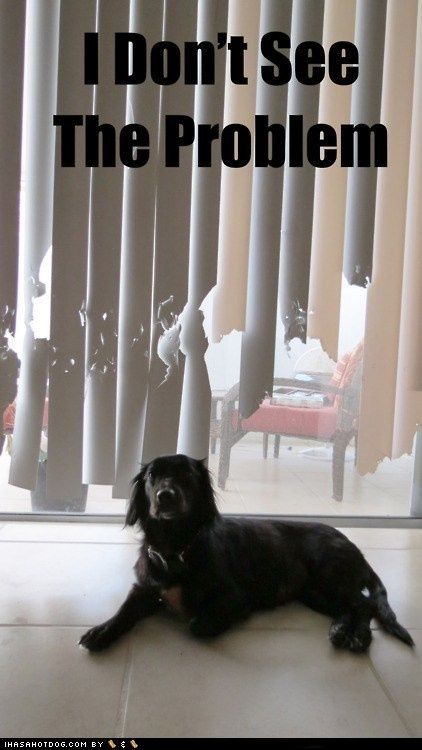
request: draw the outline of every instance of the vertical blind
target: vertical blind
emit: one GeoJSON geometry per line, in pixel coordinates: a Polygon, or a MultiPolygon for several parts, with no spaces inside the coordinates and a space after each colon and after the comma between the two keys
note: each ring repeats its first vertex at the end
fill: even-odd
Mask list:
{"type": "Polygon", "coordinates": [[[403,269],[407,214],[407,209],[416,197],[408,189],[410,158],[410,137],[414,96],[418,94],[414,87],[416,33],[418,10],[418,0],[411,0],[403,5],[395,2],[388,3],[387,10],[381,110],[381,120],[389,127],[389,167],[379,171],[375,209],[372,281],[368,289],[365,331],[365,348],[363,364],[363,387],[361,404],[359,465],[363,471],[372,471],[383,457],[391,455],[395,428],[395,404],[397,389],[397,372],[401,307],[403,296],[403,269]],[[397,46],[397,38],[407,40],[397,46]]]}
{"type": "MultiPolygon", "coordinates": [[[[91,172],[89,218],[86,311],[86,345],[85,352],[87,373],[85,396],[83,454],[83,479],[85,483],[113,483],[115,473],[116,398],[117,370],[117,345],[122,218],[123,167],[119,159],[113,168],[93,168],[91,172]]],[[[114,79],[114,34],[117,26],[127,30],[129,21],[129,0],[97,0],[96,29],[99,35],[99,53],[102,63],[99,67],[99,84],[95,87],[93,109],[101,123],[124,123],[126,109],[125,90],[123,86],[109,85],[114,79]]],[[[108,136],[104,129],[103,140],[108,136]]]]}
{"type": "MultiPolygon", "coordinates": [[[[320,339],[324,349],[333,360],[337,360],[341,295],[343,247],[345,210],[347,179],[347,170],[336,162],[330,169],[317,169],[315,177],[314,204],[314,214],[312,232],[309,289],[307,336],[320,339]]],[[[325,50],[339,40],[354,41],[355,10],[355,0],[344,0],[340,4],[334,0],[326,0],[325,5],[323,33],[323,43],[325,50]]],[[[321,85],[318,118],[320,122],[330,123],[338,131],[342,123],[350,122],[350,106],[351,86],[339,87],[326,77],[321,85]]]]}
{"type": "MultiPolygon", "coordinates": [[[[57,147],[54,180],[54,194],[51,315],[50,342],[48,446],[49,467],[47,493],[52,500],[60,499],[65,502],[80,496],[82,476],[84,395],[85,391],[85,326],[80,325],[86,301],[88,245],[90,173],[79,158],[74,169],[62,169],[60,165],[60,151],[57,147]]],[[[82,38],[86,29],[94,29],[96,24],[96,0],[77,0],[71,3],[63,3],[60,10],[57,111],[64,114],[73,114],[80,111],[91,113],[93,106],[93,87],[83,85],[83,60],[74,39],[82,38]]],[[[83,147],[83,136],[79,128],[76,133],[78,154],[83,147]]]]}
{"type": "Polygon", "coordinates": [[[10,482],[30,490],[35,487],[45,400],[49,397],[47,492],[60,508],[80,493],[82,483],[112,484],[114,497],[124,497],[140,462],[178,450],[203,459],[208,451],[211,393],[204,357],[207,346],[200,303],[213,288],[212,338],[215,342],[234,329],[242,331],[239,414],[250,416],[272,386],[278,306],[285,342],[318,338],[330,356],[337,358],[342,278],[368,288],[359,441],[358,471],[373,471],[381,458],[410,451],[415,428],[422,418],[421,311],[421,164],[419,146],[421,138],[422,0],[242,0],[24,0],[2,4],[0,31],[0,90],[9,107],[0,117],[0,204],[2,269],[0,292],[3,361],[19,305],[24,326],[10,482]],[[237,169],[222,164],[217,153],[210,168],[197,167],[197,145],[182,150],[179,168],[164,167],[164,116],[188,114],[198,123],[244,123],[254,132],[254,114],[267,114],[270,121],[285,123],[288,115],[302,115],[305,129],[315,123],[382,122],[389,128],[389,163],[387,168],[287,166],[281,169],[246,166],[237,169]],[[158,86],[148,78],[142,85],[114,86],[114,33],[121,30],[145,34],[149,46],[160,40],[217,42],[217,34],[242,35],[247,41],[245,64],[248,86],[232,84],[226,51],[216,50],[216,84],[158,86]],[[359,76],[354,86],[336,86],[326,78],[319,86],[304,86],[294,77],[282,87],[266,85],[257,71],[263,60],[259,39],[268,30],[290,33],[292,51],[302,41],[355,41],[360,53],[359,76]],[[141,169],[83,166],[83,137],[77,132],[78,161],[73,169],[60,167],[60,140],[53,127],[53,114],[92,113],[119,129],[126,123],[141,122],[150,132],[150,159],[141,169]],[[46,292],[39,274],[52,246],[50,334],[39,338],[34,329],[34,301],[46,292]],[[102,65],[98,86],[83,84],[83,35],[98,30],[102,65]],[[17,305],[17,266],[21,265],[22,293],[17,305]],[[4,61],[14,59],[14,79],[4,61]],[[23,186],[19,221],[21,172],[23,186]]]}
{"type": "MultiPolygon", "coordinates": [[[[239,407],[241,414],[246,417],[254,413],[265,394],[271,392],[273,383],[277,312],[277,301],[283,185],[283,171],[257,166],[253,173],[253,181],[246,309],[245,329],[242,339],[240,373],[239,407]]],[[[268,115],[270,122],[284,122],[286,117],[287,97],[287,87],[273,87],[260,78],[257,85],[256,114],[268,115]]],[[[261,3],[260,36],[275,29],[282,29],[290,33],[292,2],[281,3],[276,0],[268,0],[261,3]]],[[[259,64],[265,63],[261,54],[259,64]]]]}
{"type": "MultiPolygon", "coordinates": [[[[197,146],[195,146],[192,180],[189,247],[188,286],[187,302],[181,316],[181,351],[185,357],[185,362],[177,450],[198,459],[205,459],[208,454],[211,402],[211,391],[204,357],[207,347],[207,343],[203,327],[203,317],[200,305],[216,281],[221,177],[221,160],[215,160],[212,167],[196,167],[197,146]]],[[[217,60],[215,86],[199,87],[196,93],[194,115],[196,122],[221,122],[224,114],[225,74],[225,58],[221,55],[217,60]]],[[[197,39],[216,39],[218,33],[227,28],[228,0],[221,0],[217,3],[210,3],[206,0],[198,2],[198,20],[197,39]]]]}
{"type": "MultiPolygon", "coordinates": [[[[124,169],[122,232],[118,348],[117,359],[117,420],[116,443],[116,473],[113,489],[113,497],[124,497],[127,492],[128,477],[134,476],[139,466],[140,448],[144,421],[149,368],[149,349],[152,323],[151,314],[151,296],[155,223],[156,181],[157,177],[160,89],[149,79],[141,86],[132,85],[128,87],[126,118],[127,122],[142,122],[150,133],[150,160],[141,170],[124,169]]],[[[136,33],[142,33],[150,40],[162,40],[164,0],[149,0],[142,3],[131,3],[129,31],[136,33]]]]}
{"type": "MultiPolygon", "coordinates": [[[[15,335],[18,287],[19,229],[19,203],[21,172],[22,115],[23,97],[25,24],[26,9],[24,3],[8,3],[4,9],[4,15],[0,24],[0,94],[2,103],[7,101],[7,107],[0,108],[0,143],[7,146],[0,148],[0,220],[1,242],[0,305],[0,354],[2,363],[0,367],[0,408],[2,413],[16,395],[17,359],[9,349],[7,335],[15,335]],[[15,33],[10,33],[12,27],[15,33]]],[[[5,439],[0,438],[0,449],[5,439]]]]}
{"type": "Polygon", "coordinates": [[[35,0],[27,0],[24,87],[23,138],[23,169],[24,191],[21,209],[21,229],[19,250],[24,279],[22,301],[25,330],[21,363],[10,475],[10,483],[23,487],[32,487],[36,483],[40,441],[47,382],[49,355],[49,346],[46,338],[36,339],[32,326],[33,300],[43,294],[45,290],[40,279],[41,264],[52,243],[54,174],[54,130],[52,126],[52,117],[56,110],[59,24],[59,3],[40,3],[35,0]]]}
{"type": "MultiPolygon", "coordinates": [[[[307,332],[307,317],[313,217],[315,169],[306,159],[302,167],[290,165],[286,167],[284,180],[279,283],[280,309],[285,332],[285,342],[288,343],[296,337],[305,343],[307,332]]],[[[321,43],[322,39],[324,8],[324,0],[319,0],[309,3],[304,0],[296,0],[293,4],[291,38],[292,49],[306,39],[321,43]]],[[[305,130],[318,121],[319,85],[307,86],[292,76],[288,89],[287,114],[293,116],[302,115],[305,130]]]]}
{"type": "MultiPolygon", "coordinates": [[[[360,74],[352,88],[351,101],[351,122],[379,122],[381,101],[386,11],[387,0],[373,0],[369,3],[364,0],[356,0],[355,43],[359,50],[360,64],[360,74]]],[[[344,273],[349,283],[364,286],[370,281],[372,273],[372,258],[374,215],[377,181],[377,171],[371,168],[355,166],[349,169],[347,179],[346,230],[344,240],[344,250],[343,265],[344,273]]]]}

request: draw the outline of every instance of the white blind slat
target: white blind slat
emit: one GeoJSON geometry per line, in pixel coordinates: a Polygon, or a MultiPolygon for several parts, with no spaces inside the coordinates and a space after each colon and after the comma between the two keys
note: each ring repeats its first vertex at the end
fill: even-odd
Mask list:
{"type": "MultiPolygon", "coordinates": [[[[154,257],[154,280],[152,306],[153,321],[148,395],[142,449],[142,460],[147,461],[158,455],[176,452],[184,365],[183,356],[178,353],[178,330],[173,330],[170,341],[161,324],[157,322],[162,303],[171,300],[162,310],[161,320],[167,319],[165,325],[172,327],[171,313],[180,314],[187,300],[190,209],[191,197],[192,151],[188,149],[181,149],[179,168],[169,168],[165,166],[165,145],[164,116],[183,114],[192,117],[194,110],[194,86],[185,85],[182,80],[172,86],[162,86],[160,151],[157,182],[156,225],[154,257]],[[158,342],[162,335],[167,336],[163,348],[158,342]]],[[[197,20],[197,4],[186,0],[179,0],[177,4],[170,0],[166,0],[164,14],[165,22],[164,37],[182,46],[185,41],[195,39],[197,20]]]]}
{"type": "MultiPolygon", "coordinates": [[[[338,357],[338,345],[342,275],[344,227],[347,181],[347,171],[338,160],[330,168],[317,170],[315,175],[314,214],[313,218],[307,337],[319,338],[324,349],[335,362],[338,357]]],[[[324,48],[328,50],[332,44],[340,40],[354,42],[355,0],[345,0],[340,4],[335,0],[325,0],[323,39],[324,48]]],[[[351,86],[339,86],[326,77],[320,87],[319,122],[328,123],[339,132],[342,124],[350,121],[351,86]]]]}
{"type": "MultiPolygon", "coordinates": [[[[142,122],[150,134],[150,154],[148,163],[140,169],[125,169],[124,182],[122,246],[120,292],[117,391],[116,474],[113,497],[128,497],[130,481],[139,469],[144,412],[146,403],[149,368],[149,350],[151,330],[151,303],[155,213],[159,120],[159,87],[148,78],[145,84],[128,86],[127,109],[127,122],[142,122]]],[[[130,31],[144,34],[151,44],[161,39],[163,23],[163,0],[131,0],[130,31]]]]}
{"type": "MultiPolygon", "coordinates": [[[[246,326],[242,339],[240,377],[239,410],[243,417],[248,417],[256,410],[266,393],[272,393],[277,314],[277,299],[279,264],[282,199],[284,170],[267,167],[254,167],[253,184],[246,315],[246,326]]],[[[256,113],[268,116],[270,122],[285,122],[287,106],[287,87],[272,86],[259,79],[257,87],[256,113]]],[[[266,33],[279,29],[286,33],[290,31],[292,3],[278,0],[263,0],[261,7],[260,38],[266,33]]],[[[261,57],[259,64],[265,64],[261,57]]]]}
{"type": "Polygon", "coordinates": [[[374,256],[372,282],[368,288],[367,299],[362,389],[358,452],[358,469],[361,474],[375,470],[379,460],[391,455],[393,435],[402,284],[411,119],[415,53],[415,37],[417,22],[417,0],[409,0],[404,5],[389,0],[387,10],[381,117],[389,132],[389,167],[378,171],[374,239],[374,256]]]}
{"type": "MultiPolygon", "coordinates": [[[[213,293],[212,328],[212,340],[218,342],[222,336],[235,329],[244,330],[246,299],[253,167],[251,159],[248,165],[238,169],[222,165],[220,218],[218,252],[217,284],[213,293]]],[[[248,85],[237,85],[231,82],[229,56],[227,56],[224,113],[224,124],[240,123],[246,126],[253,135],[255,130],[254,123],[257,71],[260,0],[229,0],[228,27],[228,36],[243,36],[247,41],[248,47],[245,53],[245,75],[248,79],[248,85]]]]}
{"type": "MultiPolygon", "coordinates": [[[[82,493],[83,410],[85,383],[85,328],[81,324],[80,311],[86,298],[90,172],[84,164],[85,140],[83,128],[76,128],[76,153],[78,157],[75,168],[61,168],[61,137],[56,138],[56,161],[54,195],[52,274],[50,339],[51,350],[49,381],[48,459],[47,470],[47,496],[56,509],[65,508],[82,493]]],[[[61,3],[60,19],[57,110],[61,115],[92,112],[93,87],[84,84],[83,63],[84,33],[95,30],[96,12],[96,0],[73,0],[72,3],[61,3]]]]}
{"type": "Polygon", "coordinates": [[[54,160],[55,135],[52,120],[56,106],[59,0],[28,0],[27,11],[25,54],[23,172],[24,184],[22,207],[20,249],[23,273],[23,296],[25,332],[13,440],[13,445],[9,480],[11,484],[30,489],[35,487],[38,468],[39,449],[47,381],[48,345],[45,339],[35,340],[31,325],[33,314],[33,299],[44,291],[39,282],[40,264],[52,244],[52,232],[54,160]]]}
{"type": "MultiPolygon", "coordinates": [[[[123,168],[117,152],[116,166],[112,168],[98,167],[91,170],[90,226],[88,260],[88,272],[86,350],[87,372],[84,419],[83,471],[83,483],[104,483],[113,484],[115,475],[116,393],[117,344],[122,213],[123,168]]],[[[100,58],[99,83],[96,87],[94,110],[101,122],[112,123],[119,131],[125,120],[126,91],[124,86],[114,85],[114,37],[116,30],[127,31],[129,22],[129,0],[99,0],[98,9],[99,53],[100,58]]]]}
{"type": "MultiPolygon", "coordinates": [[[[192,179],[191,214],[190,221],[188,302],[182,314],[181,349],[185,356],[185,363],[177,451],[201,460],[208,455],[211,397],[209,379],[204,356],[207,344],[202,323],[203,316],[199,309],[200,304],[215,282],[216,274],[219,221],[219,206],[221,171],[221,160],[214,162],[210,168],[196,166],[197,143],[194,152],[194,163],[192,179]]],[[[219,53],[216,63],[216,80],[214,86],[197,86],[195,98],[195,121],[199,123],[221,122],[223,116],[224,96],[225,57],[219,53]]],[[[197,41],[215,39],[218,33],[227,28],[228,0],[199,0],[197,41]]]]}
{"type": "Polygon", "coordinates": [[[413,97],[412,122],[409,162],[409,178],[407,203],[406,229],[401,310],[395,412],[395,420],[393,440],[393,458],[412,452],[416,425],[422,425],[422,251],[422,161],[420,157],[420,145],[422,141],[422,0],[419,0],[413,97]]]}
{"type": "MultiPolygon", "coordinates": [[[[286,344],[297,336],[301,341],[306,342],[307,318],[314,196],[315,168],[306,160],[303,167],[286,165],[284,172],[283,201],[279,285],[280,312],[285,330],[285,338],[286,344]]],[[[294,0],[292,15],[291,48],[295,49],[302,42],[312,40],[321,43],[322,39],[324,4],[323,0],[312,0],[312,4],[305,0],[294,0]]],[[[318,120],[319,85],[309,86],[302,84],[294,76],[289,83],[287,110],[288,115],[302,115],[304,132],[318,120]]]]}

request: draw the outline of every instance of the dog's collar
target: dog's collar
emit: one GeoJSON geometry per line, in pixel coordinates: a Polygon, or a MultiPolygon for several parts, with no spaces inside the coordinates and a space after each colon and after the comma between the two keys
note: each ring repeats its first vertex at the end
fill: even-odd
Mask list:
{"type": "Polygon", "coordinates": [[[169,569],[169,557],[176,560],[184,566],[185,562],[183,555],[183,552],[178,554],[173,554],[167,557],[154,548],[150,544],[147,549],[147,554],[151,561],[160,566],[166,571],[170,570],[169,569]]]}
{"type": "Polygon", "coordinates": [[[159,564],[165,571],[169,571],[169,561],[176,561],[183,566],[186,564],[185,556],[191,548],[202,530],[202,528],[197,531],[197,532],[193,538],[185,548],[181,551],[172,553],[168,555],[164,555],[151,545],[148,545],[147,550],[147,554],[151,561],[159,564]]]}

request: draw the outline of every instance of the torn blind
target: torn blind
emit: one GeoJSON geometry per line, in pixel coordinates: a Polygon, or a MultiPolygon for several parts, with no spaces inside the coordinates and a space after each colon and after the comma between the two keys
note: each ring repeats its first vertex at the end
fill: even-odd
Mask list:
{"type": "MultiPolygon", "coordinates": [[[[386,0],[357,0],[355,43],[359,51],[359,75],[352,88],[351,119],[352,123],[367,123],[371,125],[380,121],[380,116],[386,9],[386,0]]],[[[344,255],[344,273],[349,283],[365,287],[372,276],[373,237],[377,178],[377,169],[358,166],[348,169],[347,202],[345,224],[344,255]]]]}
{"type": "MultiPolygon", "coordinates": [[[[210,386],[204,356],[207,344],[202,323],[203,316],[199,309],[202,302],[215,282],[216,275],[219,216],[221,165],[220,160],[214,160],[212,168],[196,167],[197,147],[195,145],[193,167],[190,223],[188,301],[182,313],[181,349],[185,357],[185,363],[178,440],[178,451],[199,459],[205,458],[208,454],[211,396],[210,386]]],[[[215,86],[196,86],[195,101],[195,122],[221,122],[223,117],[224,93],[225,56],[217,52],[215,86]]],[[[198,4],[197,40],[216,39],[218,33],[227,28],[228,0],[200,0],[198,4]]]]}
{"type": "MultiPolygon", "coordinates": [[[[17,356],[10,348],[9,336],[14,336],[16,326],[19,232],[19,211],[21,168],[22,115],[23,97],[25,20],[26,6],[24,2],[5,3],[2,11],[4,15],[0,24],[0,100],[8,105],[0,107],[0,243],[2,251],[0,282],[0,415],[15,398],[17,386],[18,364],[17,356]]],[[[0,438],[0,453],[4,439],[0,438]]]]}
{"type": "Polygon", "coordinates": [[[372,283],[368,288],[359,439],[358,450],[358,469],[363,473],[375,470],[379,460],[391,455],[393,436],[400,320],[409,156],[415,52],[415,39],[417,20],[417,0],[408,0],[407,4],[388,3],[387,10],[381,117],[389,132],[389,168],[379,170],[378,178],[374,235],[374,257],[372,283]]]}
{"type": "MultiPolygon", "coordinates": [[[[279,290],[281,320],[284,326],[286,344],[297,336],[301,341],[306,342],[309,279],[312,233],[315,169],[305,158],[303,167],[295,167],[286,164],[284,178],[279,290]]],[[[322,39],[324,4],[323,0],[296,0],[293,4],[291,44],[293,50],[302,42],[311,40],[321,43],[322,39]]],[[[319,85],[309,86],[302,84],[294,76],[289,83],[287,109],[288,115],[302,115],[304,132],[318,120],[319,85]]]]}
{"type": "MultiPolygon", "coordinates": [[[[222,166],[221,198],[218,255],[217,284],[213,293],[212,334],[213,341],[219,341],[221,337],[235,329],[244,330],[245,318],[252,184],[252,162],[247,165],[239,169],[222,166]]],[[[230,81],[229,57],[227,57],[224,112],[224,125],[231,123],[243,123],[253,135],[256,92],[258,43],[260,4],[258,0],[229,0],[228,29],[228,36],[244,36],[248,41],[248,48],[245,52],[245,75],[248,79],[248,85],[236,85],[230,81]]]]}
{"type": "MultiPolygon", "coordinates": [[[[307,335],[311,338],[319,338],[324,349],[332,359],[337,360],[342,276],[344,225],[346,194],[347,170],[337,161],[330,168],[316,170],[315,183],[310,276],[307,335]]],[[[323,44],[326,51],[338,40],[354,42],[355,0],[344,0],[340,3],[336,0],[325,0],[323,44]]],[[[318,121],[328,123],[339,132],[342,123],[348,123],[350,118],[350,99],[352,86],[339,86],[326,77],[320,85],[320,95],[318,121]]]]}
{"type": "MultiPolygon", "coordinates": [[[[250,416],[258,407],[266,392],[272,393],[277,310],[277,299],[283,181],[283,170],[254,167],[253,181],[246,317],[245,331],[242,338],[240,377],[240,413],[245,417],[250,416]]],[[[256,114],[267,114],[270,122],[284,122],[286,117],[287,88],[268,85],[260,78],[257,85],[256,114]]],[[[291,18],[291,1],[265,0],[261,3],[260,38],[266,33],[275,29],[281,29],[289,34],[291,18]]],[[[261,55],[258,65],[266,63],[261,55]]]]}
{"type": "Polygon", "coordinates": [[[422,138],[422,2],[419,2],[416,49],[411,136],[409,160],[409,180],[408,187],[403,282],[401,298],[400,337],[398,356],[394,432],[393,439],[393,459],[405,453],[411,453],[416,425],[422,425],[422,233],[422,161],[420,153],[422,138]]]}
{"type": "Polygon", "coordinates": [[[17,298],[19,225],[19,209],[20,189],[23,91],[25,22],[26,6],[24,2],[13,2],[4,4],[2,21],[0,25],[0,97],[4,105],[0,109],[0,224],[2,255],[2,271],[0,275],[0,337],[2,340],[6,332],[15,333],[17,298]]]}
{"type": "Polygon", "coordinates": [[[51,245],[52,239],[53,184],[54,176],[54,130],[52,120],[56,107],[58,32],[60,0],[28,0],[27,9],[25,54],[24,123],[23,159],[26,166],[23,181],[20,250],[23,269],[25,333],[24,337],[10,471],[9,483],[28,489],[33,489],[36,483],[41,432],[46,392],[49,343],[46,338],[35,338],[33,327],[33,302],[45,294],[46,288],[40,277],[41,264],[51,245]]]}
{"type": "MultiPolygon", "coordinates": [[[[192,161],[192,150],[186,149],[181,150],[179,167],[171,169],[165,166],[165,148],[164,119],[165,115],[186,115],[192,117],[194,109],[194,86],[185,85],[182,80],[171,86],[163,86],[161,92],[161,125],[157,182],[155,244],[154,253],[154,279],[152,299],[151,354],[148,391],[142,447],[142,461],[150,460],[157,455],[176,452],[184,366],[183,357],[180,353],[180,324],[177,319],[187,300],[192,161]]],[[[181,46],[187,40],[195,39],[197,23],[197,4],[187,0],[166,0],[164,11],[165,22],[163,36],[181,46]]]]}
{"type": "MultiPolygon", "coordinates": [[[[83,483],[104,483],[113,484],[115,476],[116,391],[117,348],[120,260],[122,217],[123,168],[117,154],[116,166],[112,168],[93,168],[91,174],[90,225],[88,256],[88,282],[86,308],[86,361],[87,373],[84,418],[83,483]]],[[[125,119],[126,91],[124,86],[114,85],[114,36],[116,29],[127,30],[129,22],[129,0],[99,0],[98,11],[99,53],[101,60],[99,83],[95,89],[94,111],[100,122],[113,123],[118,127],[125,119]]],[[[102,164],[101,142],[100,138],[99,159],[102,164]]]]}
{"type": "MultiPolygon", "coordinates": [[[[82,128],[76,128],[76,152],[79,158],[74,169],[61,168],[61,137],[57,136],[54,194],[52,277],[50,343],[47,493],[57,509],[61,504],[65,510],[82,493],[82,465],[83,413],[85,382],[85,346],[84,307],[86,295],[90,172],[84,165],[85,136],[82,128]]],[[[74,0],[70,3],[61,3],[60,14],[57,107],[58,113],[71,115],[80,112],[91,113],[93,104],[93,86],[84,85],[83,60],[84,32],[95,31],[96,17],[96,0],[74,0]]]]}
{"type": "MultiPolygon", "coordinates": [[[[150,154],[148,163],[141,169],[124,169],[122,250],[121,261],[117,385],[116,473],[113,497],[127,497],[130,481],[139,470],[144,412],[147,394],[151,324],[151,300],[154,235],[158,145],[160,88],[151,79],[147,79],[142,86],[136,85],[128,86],[126,117],[126,122],[142,122],[150,134],[150,154]]],[[[130,32],[144,34],[151,44],[161,39],[163,28],[163,0],[132,0],[130,11],[130,32]]]]}

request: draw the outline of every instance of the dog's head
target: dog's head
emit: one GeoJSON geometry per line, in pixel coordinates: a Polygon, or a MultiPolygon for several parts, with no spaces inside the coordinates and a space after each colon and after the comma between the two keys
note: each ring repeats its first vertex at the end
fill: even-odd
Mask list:
{"type": "Polygon", "coordinates": [[[127,513],[126,524],[133,525],[138,522],[144,527],[150,519],[160,522],[185,522],[190,526],[198,526],[211,520],[217,515],[217,511],[210,476],[204,462],[180,454],[156,458],[143,467],[133,482],[133,490],[127,513]]]}

